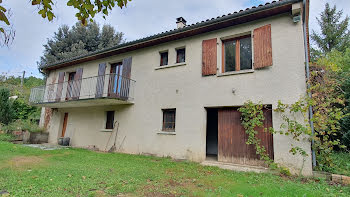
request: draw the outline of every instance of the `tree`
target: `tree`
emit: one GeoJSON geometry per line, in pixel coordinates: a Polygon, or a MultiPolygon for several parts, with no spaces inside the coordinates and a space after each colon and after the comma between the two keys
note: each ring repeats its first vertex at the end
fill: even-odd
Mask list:
{"type": "Polygon", "coordinates": [[[40,62],[37,63],[39,67],[69,58],[75,57],[81,55],[87,54],[87,53],[113,46],[124,42],[123,35],[125,35],[121,32],[117,32],[111,25],[103,25],[102,30],[96,22],[90,22],[85,26],[83,26],[79,23],[75,23],[77,24],[70,29],[67,25],[60,26],[58,30],[54,35],[53,39],[48,39],[47,44],[44,45],[44,55],[40,58],[40,62]]]}
{"type": "Polygon", "coordinates": [[[320,14],[320,18],[317,17],[318,25],[319,23],[321,30],[321,34],[314,31],[312,32],[311,37],[312,41],[316,44],[316,48],[312,48],[311,53],[312,61],[315,61],[321,54],[325,54],[335,49],[341,52],[345,51],[346,47],[348,47],[350,43],[350,33],[348,29],[349,22],[349,18],[347,15],[342,21],[341,19],[343,15],[343,10],[337,11],[336,6],[330,7],[329,3],[326,3],[324,11],[320,14]]]}
{"type": "Polygon", "coordinates": [[[7,125],[12,122],[14,114],[14,111],[12,107],[12,103],[9,98],[10,96],[10,92],[8,89],[4,88],[0,88],[0,123],[7,125]]]}
{"type": "MultiPolygon", "coordinates": [[[[93,22],[92,20],[96,14],[101,13],[103,14],[103,18],[109,14],[109,11],[113,9],[116,5],[121,8],[125,7],[130,0],[67,0],[67,6],[72,6],[78,11],[75,15],[80,22],[84,25],[87,25],[87,21],[93,22]]],[[[0,5],[0,46],[4,45],[8,46],[11,41],[14,37],[15,33],[11,26],[9,19],[9,11],[4,7],[0,5]]],[[[55,16],[53,8],[55,3],[51,0],[31,0],[32,5],[37,7],[38,11],[38,14],[45,18],[46,18],[51,22],[55,16]]],[[[0,0],[0,4],[3,2],[0,0]]]]}

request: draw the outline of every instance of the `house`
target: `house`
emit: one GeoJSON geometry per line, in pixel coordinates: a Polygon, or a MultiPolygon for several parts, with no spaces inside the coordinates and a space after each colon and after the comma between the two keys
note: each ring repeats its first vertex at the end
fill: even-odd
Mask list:
{"type": "MultiPolygon", "coordinates": [[[[279,100],[285,103],[293,103],[306,93],[306,64],[308,56],[308,0],[280,0],[214,18],[187,26],[185,19],[181,17],[176,20],[178,28],[151,36],[42,67],[41,70],[48,75],[46,86],[33,88],[31,93],[30,102],[34,105],[45,107],[42,114],[42,124],[46,126],[49,132],[49,143],[57,143],[59,137],[69,137],[71,145],[75,147],[93,147],[106,152],[114,145],[115,151],[136,154],[150,154],[158,156],[167,156],[201,162],[209,158],[223,162],[246,165],[261,165],[253,147],[245,143],[246,135],[240,121],[240,114],[236,109],[248,100],[266,103],[264,126],[278,128],[283,121],[274,111],[279,100]]],[[[294,174],[301,170],[304,175],[312,175],[311,146],[309,141],[296,142],[289,136],[260,132],[259,135],[269,155],[274,161],[291,169],[294,174]],[[292,143],[298,143],[308,153],[307,157],[290,154],[289,150],[292,143]]]]}

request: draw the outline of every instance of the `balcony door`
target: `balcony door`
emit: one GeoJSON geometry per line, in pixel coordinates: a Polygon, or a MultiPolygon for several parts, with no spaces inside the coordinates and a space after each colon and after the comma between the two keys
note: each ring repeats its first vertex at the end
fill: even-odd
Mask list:
{"type": "Polygon", "coordinates": [[[118,62],[120,63],[112,64],[111,66],[109,78],[109,85],[108,96],[117,98],[121,97],[122,84],[124,80],[123,79],[122,73],[123,69],[123,65],[122,62],[118,62]]]}
{"type": "Polygon", "coordinates": [[[76,75],[76,72],[71,72],[71,74],[70,72],[68,76],[67,91],[66,96],[66,100],[73,100],[75,96],[75,88],[76,90],[75,86],[74,79],[76,75]]]}
{"type": "Polygon", "coordinates": [[[82,77],[83,69],[81,68],[79,68],[75,71],[77,72],[70,72],[68,76],[67,88],[66,99],[67,100],[75,100],[79,99],[81,86],[82,81],[82,77]]]}

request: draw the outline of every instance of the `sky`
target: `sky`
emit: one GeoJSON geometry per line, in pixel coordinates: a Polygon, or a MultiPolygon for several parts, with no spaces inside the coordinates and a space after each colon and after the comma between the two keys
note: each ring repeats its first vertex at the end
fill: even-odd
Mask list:
{"type": "MultiPolygon", "coordinates": [[[[206,19],[223,15],[268,2],[272,0],[174,0],[170,1],[158,0],[133,0],[128,3],[127,7],[122,9],[115,7],[106,19],[102,19],[102,15],[95,16],[95,20],[101,25],[106,24],[111,24],[116,30],[124,33],[127,41],[130,41],[172,29],[176,28],[176,18],[182,16],[187,20],[187,24],[199,22],[206,19]]],[[[74,16],[76,12],[74,8],[66,6],[67,1],[59,0],[55,1],[54,11],[56,18],[50,22],[39,15],[36,7],[31,5],[30,1],[16,0],[3,0],[2,6],[11,9],[12,15],[10,19],[11,23],[16,31],[15,41],[8,47],[0,47],[0,74],[20,76],[24,70],[27,76],[31,76],[42,77],[37,68],[37,62],[42,54],[44,49],[43,45],[47,42],[47,39],[52,37],[59,27],[64,24],[71,26],[75,24],[78,20],[74,16]]],[[[350,0],[311,0],[310,9],[310,28],[317,31],[319,30],[316,18],[321,12],[327,2],[332,5],[336,5],[338,9],[343,9],[344,15],[350,15],[350,0]]]]}

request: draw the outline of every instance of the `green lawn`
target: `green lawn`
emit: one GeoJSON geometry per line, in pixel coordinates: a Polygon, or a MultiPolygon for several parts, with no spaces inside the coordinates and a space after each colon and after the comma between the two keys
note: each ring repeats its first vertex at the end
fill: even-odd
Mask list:
{"type": "Polygon", "coordinates": [[[242,173],[219,169],[215,167],[205,167],[192,162],[176,162],[168,158],[110,153],[101,153],[80,149],[66,149],[47,151],[22,146],[0,141],[0,191],[6,191],[12,196],[141,196],[318,196],[350,196],[350,187],[345,187],[329,184],[323,180],[316,180],[301,178],[288,178],[270,174],[242,173]]]}

